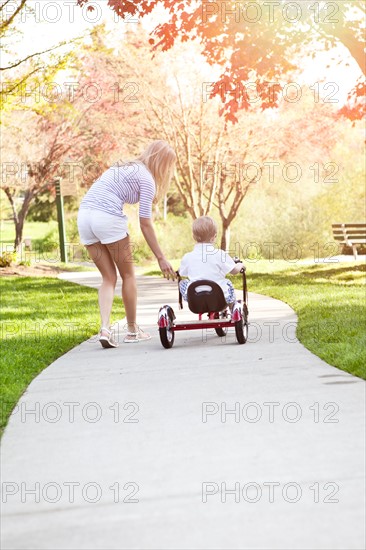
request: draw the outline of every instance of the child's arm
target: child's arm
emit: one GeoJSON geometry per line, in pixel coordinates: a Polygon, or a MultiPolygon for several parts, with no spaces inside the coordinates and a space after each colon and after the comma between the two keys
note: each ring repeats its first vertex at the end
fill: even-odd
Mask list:
{"type": "Polygon", "coordinates": [[[241,262],[237,263],[236,263],[235,267],[230,271],[230,274],[234,275],[239,273],[240,272],[243,267],[244,269],[244,264],[241,262]]]}
{"type": "Polygon", "coordinates": [[[225,277],[230,273],[230,275],[235,275],[240,272],[243,268],[245,269],[243,262],[240,262],[236,261],[240,258],[232,258],[228,253],[221,250],[221,257],[226,259],[223,263],[219,264],[221,268],[225,277]]]}

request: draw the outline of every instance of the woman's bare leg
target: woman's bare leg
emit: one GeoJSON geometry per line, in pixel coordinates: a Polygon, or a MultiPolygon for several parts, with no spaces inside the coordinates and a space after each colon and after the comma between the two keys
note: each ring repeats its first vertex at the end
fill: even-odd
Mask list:
{"type": "Polygon", "coordinates": [[[110,255],[116,265],[122,279],[122,297],[125,309],[128,327],[128,331],[135,332],[137,329],[136,317],[137,299],[137,290],[132,253],[132,250],[129,235],[126,238],[107,245],[110,255]]]}
{"type": "Polygon", "coordinates": [[[137,290],[132,251],[129,235],[126,238],[111,244],[107,245],[111,256],[117,267],[122,279],[122,297],[125,308],[128,328],[128,331],[135,335],[127,335],[124,341],[133,341],[146,340],[152,337],[147,333],[143,332],[138,326],[136,320],[137,296],[137,290]]]}
{"type": "Polygon", "coordinates": [[[92,245],[85,246],[86,247],[91,258],[102,275],[103,280],[98,292],[99,307],[102,327],[109,328],[110,322],[110,317],[112,309],[114,297],[114,293],[117,279],[116,267],[107,247],[99,242],[92,245]]]}

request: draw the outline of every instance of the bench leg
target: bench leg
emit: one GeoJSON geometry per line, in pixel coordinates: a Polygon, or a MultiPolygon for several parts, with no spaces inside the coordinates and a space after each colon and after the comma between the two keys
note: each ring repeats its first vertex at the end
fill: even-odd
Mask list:
{"type": "Polygon", "coordinates": [[[356,261],[357,259],[357,249],[356,245],[353,244],[352,247],[354,258],[356,261]]]}

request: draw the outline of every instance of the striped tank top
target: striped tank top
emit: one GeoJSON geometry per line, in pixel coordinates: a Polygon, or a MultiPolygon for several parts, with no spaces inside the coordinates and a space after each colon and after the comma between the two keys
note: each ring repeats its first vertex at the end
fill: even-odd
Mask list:
{"type": "Polygon", "coordinates": [[[103,211],[119,217],[124,217],[123,210],[124,204],[135,204],[139,202],[139,217],[146,218],[151,218],[152,214],[152,204],[156,190],[154,178],[145,165],[139,161],[134,161],[124,164],[116,164],[107,170],[93,183],[80,203],[80,209],[94,209],[103,211]]]}

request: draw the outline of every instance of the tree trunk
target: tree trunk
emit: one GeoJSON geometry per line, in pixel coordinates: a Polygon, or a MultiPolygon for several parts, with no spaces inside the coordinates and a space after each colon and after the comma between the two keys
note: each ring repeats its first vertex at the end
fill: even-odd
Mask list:
{"type": "Polygon", "coordinates": [[[356,37],[353,30],[349,28],[343,26],[342,28],[339,27],[335,28],[332,34],[348,49],[351,55],[357,63],[363,74],[365,75],[365,59],[363,46],[361,42],[356,37]]]}
{"type": "Polygon", "coordinates": [[[230,244],[230,229],[229,225],[225,222],[223,222],[222,225],[222,230],[221,243],[220,248],[225,251],[228,251],[230,244]]]}
{"type": "Polygon", "coordinates": [[[36,194],[33,190],[29,190],[26,192],[22,206],[19,212],[16,211],[13,195],[12,197],[10,190],[7,188],[4,190],[8,198],[12,208],[13,218],[14,223],[15,227],[15,232],[14,251],[17,252],[19,251],[22,240],[24,224],[31,203],[36,194]]]}
{"type": "Polygon", "coordinates": [[[10,190],[11,189],[7,187],[3,189],[10,203],[12,211],[12,215],[15,226],[16,234],[16,236],[14,244],[14,251],[18,250],[17,249],[18,235],[17,236],[18,230],[18,215],[15,206],[14,198],[10,190]]]}
{"type": "Polygon", "coordinates": [[[16,232],[14,244],[14,251],[19,252],[21,243],[22,241],[24,225],[25,218],[28,211],[27,207],[27,211],[23,213],[23,208],[22,210],[19,214],[17,219],[15,222],[15,232],[16,232]]]}

